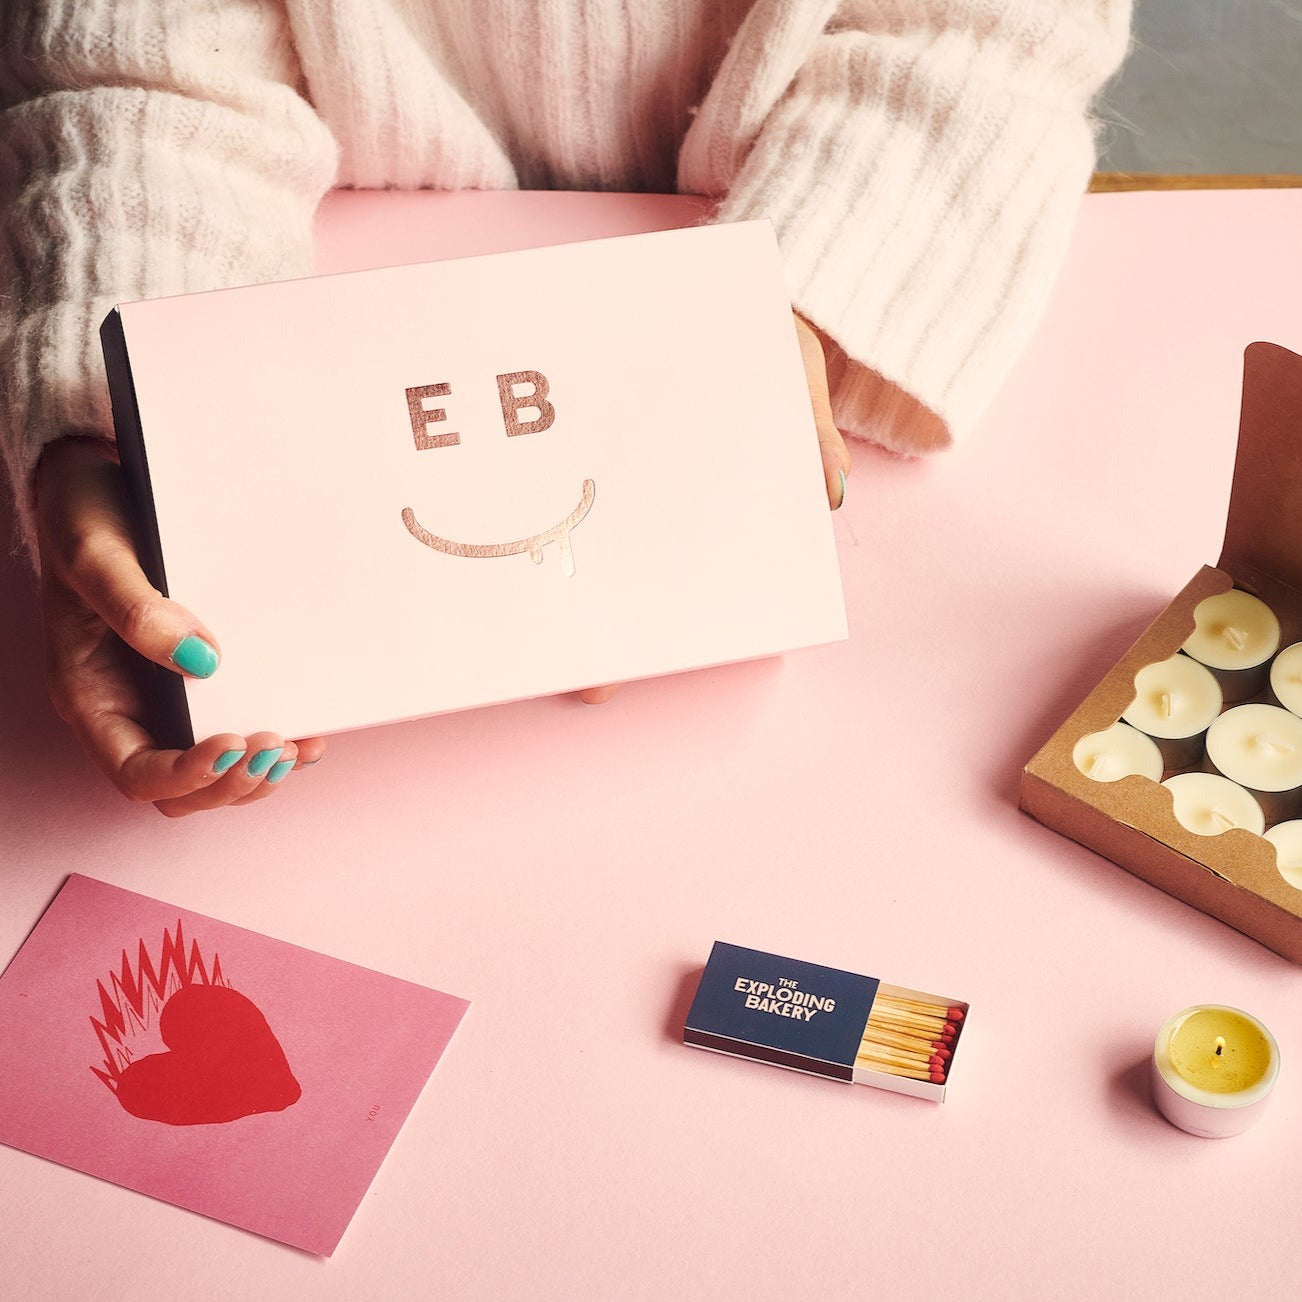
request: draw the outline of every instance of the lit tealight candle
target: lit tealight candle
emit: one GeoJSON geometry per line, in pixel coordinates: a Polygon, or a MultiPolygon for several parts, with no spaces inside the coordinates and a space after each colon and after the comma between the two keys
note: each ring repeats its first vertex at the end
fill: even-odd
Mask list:
{"type": "Polygon", "coordinates": [[[1220,774],[1250,791],[1256,798],[1269,822],[1276,822],[1291,817],[1302,802],[1302,719],[1279,707],[1262,704],[1248,704],[1229,709],[1213,722],[1206,736],[1206,761],[1220,774]]]}
{"type": "Polygon", "coordinates": [[[1106,729],[1082,737],[1073,748],[1073,761],[1080,772],[1095,781],[1113,782],[1130,775],[1141,775],[1160,782],[1163,770],[1163,761],[1159,749],[1151,738],[1126,723],[1119,722],[1106,729]]]}
{"type": "Polygon", "coordinates": [[[1167,1021],[1157,1034],[1151,1072],[1152,1095],[1157,1108],[1174,1126],[1200,1137],[1225,1137],[1243,1132],[1257,1121],[1265,1109],[1279,1070],[1279,1050],[1273,1037],[1261,1022],[1240,1010],[1223,1006],[1205,1006],[1188,1008],[1167,1021]]]}
{"type": "Polygon", "coordinates": [[[1302,820],[1291,820],[1277,824],[1265,832],[1265,837],[1275,847],[1277,867],[1284,880],[1294,887],[1302,889],[1302,820]]]}
{"type": "Polygon", "coordinates": [[[1218,835],[1235,828],[1242,828],[1260,835],[1265,830],[1265,816],[1257,800],[1241,786],[1219,775],[1204,773],[1177,774],[1162,783],[1172,792],[1174,816],[1183,827],[1196,834],[1206,836],[1218,835]]]}
{"type": "Polygon", "coordinates": [[[1145,666],[1135,676],[1135,697],[1121,718],[1153,739],[1161,752],[1165,768],[1171,770],[1186,768],[1198,763],[1202,755],[1204,733],[1223,708],[1221,688],[1210,670],[1190,657],[1177,654],[1170,659],[1145,666]]]}
{"type": "Polygon", "coordinates": [[[1248,593],[1236,589],[1203,599],[1194,610],[1195,629],[1183,646],[1185,652],[1214,671],[1227,701],[1237,702],[1255,694],[1264,684],[1270,659],[1279,647],[1280,626],[1272,610],[1262,601],[1248,593]]]}
{"type": "Polygon", "coordinates": [[[1302,643],[1295,643],[1279,652],[1270,666],[1270,685],[1272,693],[1280,705],[1296,715],[1302,715],[1302,643]]]}

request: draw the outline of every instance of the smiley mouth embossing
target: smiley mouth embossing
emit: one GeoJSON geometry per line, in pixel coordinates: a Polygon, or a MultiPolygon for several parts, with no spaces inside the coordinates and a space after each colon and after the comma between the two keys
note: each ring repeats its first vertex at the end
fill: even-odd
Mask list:
{"type": "Polygon", "coordinates": [[[542,564],[543,548],[556,541],[564,574],[571,577],[576,574],[569,535],[587,515],[595,498],[595,482],[585,478],[579,504],[559,523],[544,531],[516,541],[488,544],[473,544],[454,541],[433,534],[419,523],[410,507],[404,508],[401,514],[404,524],[413,537],[430,548],[454,556],[481,558],[509,556],[527,552],[535,564],[542,564]]]}

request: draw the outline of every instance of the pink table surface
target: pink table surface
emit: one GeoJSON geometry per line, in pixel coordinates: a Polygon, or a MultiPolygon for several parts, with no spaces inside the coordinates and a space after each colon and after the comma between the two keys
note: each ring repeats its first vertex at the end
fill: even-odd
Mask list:
{"type": "MultiPolygon", "coordinates": [[[[1302,1283],[1295,1243],[1302,1184],[1302,975],[1266,950],[1041,827],[1015,809],[1019,766],[1196,567],[1218,555],[1234,449],[1242,346],[1261,337],[1302,350],[1302,192],[1091,196],[1046,321],[971,445],[923,464],[860,447],[838,535],[851,617],[850,643],[772,661],[635,685],[602,709],[548,699],[333,738],[325,761],[255,808],[173,822],[122,801],[91,768],[44,699],[31,582],[14,562],[0,568],[0,955],[7,960],[70,869],[286,939],[469,997],[473,1006],[336,1254],[328,1264],[15,1151],[0,1150],[0,1255],[6,1296],[25,1299],[805,1298],[833,1294],[901,1299],[1281,1297],[1302,1283]],[[696,974],[716,937],[970,999],[971,1022],[948,1102],[942,1107],[686,1050],[677,1040],[696,974]],[[1285,1062],[1270,1114],[1254,1132],[1225,1142],[1197,1141],[1165,1125],[1148,1104],[1144,1065],[1160,1021],[1197,1000],[1250,1008],[1276,1032],[1285,1062]]],[[[433,224],[463,252],[479,238],[477,213],[464,199],[353,195],[333,199],[323,229],[323,266],[411,260],[429,247],[433,224]]]]}

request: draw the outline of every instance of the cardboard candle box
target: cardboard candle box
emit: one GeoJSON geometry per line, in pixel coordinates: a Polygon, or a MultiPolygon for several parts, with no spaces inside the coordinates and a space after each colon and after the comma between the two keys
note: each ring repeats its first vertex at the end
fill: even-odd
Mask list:
{"type": "Polygon", "coordinates": [[[811,406],[775,238],[767,221],[683,229],[119,305],[102,328],[120,454],[133,496],[145,569],[158,588],[195,611],[221,640],[222,666],[205,682],[157,670],[161,740],[179,746],[221,730],[310,735],[756,657],[845,638],[845,612],[811,406]]]}
{"type": "Polygon", "coordinates": [[[967,1004],[904,987],[883,984],[879,979],[718,941],[714,946],[684,1025],[683,1040],[688,1045],[840,1081],[871,1086],[940,1102],[944,1100],[967,1012],[967,1004]],[[922,1021],[943,1021],[948,1014],[958,1019],[936,1035],[947,1041],[930,1065],[924,1062],[930,1050],[916,1047],[929,1041],[933,1031],[920,1029],[922,1021]],[[865,1041],[870,1034],[882,1044],[879,1058],[867,1051],[865,1041]],[[931,1008],[936,1016],[913,1010],[931,1008]]]}
{"type": "Polygon", "coordinates": [[[1177,654],[1194,628],[1194,610],[1204,598],[1237,586],[1271,606],[1281,625],[1281,649],[1302,639],[1302,358],[1271,343],[1253,343],[1246,352],[1239,442],[1223,549],[1216,568],[1204,566],[1068,718],[1022,771],[1020,806],[1036,818],[1182,900],[1223,921],[1294,962],[1302,964],[1302,891],[1282,877],[1271,842],[1239,827],[1211,837],[1194,834],[1175,821],[1170,791],[1147,777],[1129,776],[1113,782],[1093,781],[1078,770],[1071,755],[1078,740],[1113,725],[1133,700],[1138,670],[1177,654]]]}

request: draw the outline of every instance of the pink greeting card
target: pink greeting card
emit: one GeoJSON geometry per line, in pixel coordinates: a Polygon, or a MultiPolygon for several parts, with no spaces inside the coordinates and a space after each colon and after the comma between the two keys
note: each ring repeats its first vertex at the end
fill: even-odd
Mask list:
{"type": "Polygon", "coordinates": [[[71,876],[0,979],[0,1142],[320,1255],[332,1253],[463,1015],[467,1001],[202,916],[80,875],[71,876]]]}

